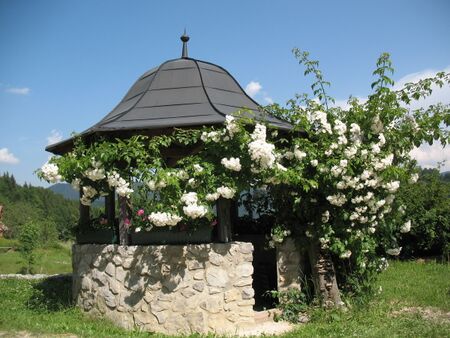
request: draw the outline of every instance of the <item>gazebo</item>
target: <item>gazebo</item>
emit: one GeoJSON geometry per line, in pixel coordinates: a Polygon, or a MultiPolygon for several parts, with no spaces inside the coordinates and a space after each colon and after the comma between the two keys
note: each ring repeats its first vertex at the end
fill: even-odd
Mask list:
{"type": "MultiPolygon", "coordinates": [[[[105,316],[123,327],[168,333],[214,332],[233,333],[239,328],[255,322],[253,277],[254,246],[248,242],[232,242],[231,223],[231,204],[229,200],[219,199],[217,206],[218,227],[213,243],[200,244],[135,246],[127,240],[127,230],[124,224],[125,215],[121,214],[119,218],[119,245],[74,244],[73,249],[73,294],[78,306],[90,314],[105,316]]],[[[99,139],[129,138],[134,135],[154,136],[173,133],[174,128],[196,128],[223,124],[227,116],[239,111],[243,112],[241,116],[263,121],[280,130],[290,130],[291,125],[266,113],[262,107],[246,94],[242,88],[229,72],[220,66],[188,57],[188,36],[184,33],[181,37],[183,44],[181,58],[169,60],[143,74],[133,85],[125,96],[113,110],[97,123],[79,135],[87,144],[99,139]]],[[[298,258],[290,252],[294,249],[291,242],[285,251],[278,255],[278,278],[283,288],[299,284],[298,258]]],[[[164,155],[166,162],[173,163],[196,150],[180,146],[170,147],[164,155]]],[[[74,137],[49,146],[45,150],[59,155],[70,152],[74,145],[74,137]]],[[[112,190],[104,201],[109,225],[115,223],[115,195],[112,190]]],[[[89,223],[90,208],[80,203],[80,227],[89,223]]],[[[119,204],[124,203],[124,198],[119,198],[119,204]]]]}
{"type": "MultiPolygon", "coordinates": [[[[126,138],[137,134],[151,136],[173,133],[174,128],[194,128],[213,125],[220,125],[224,123],[227,116],[242,110],[241,116],[263,121],[281,130],[291,130],[290,124],[266,113],[260,105],[247,95],[240,85],[228,71],[221,67],[212,63],[195,59],[188,57],[188,51],[187,44],[190,37],[184,34],[180,37],[183,43],[181,58],[169,60],[143,74],[133,85],[125,96],[113,110],[97,123],[81,133],[79,137],[88,143],[102,137],[107,139],[126,138]]],[[[219,230],[217,240],[221,242],[227,242],[231,240],[229,213],[230,205],[230,200],[220,200],[218,207],[219,230]]],[[[72,150],[74,139],[73,137],[55,144],[49,145],[45,150],[60,155],[72,150]]],[[[181,147],[172,147],[165,154],[167,162],[172,163],[194,150],[181,147]]],[[[105,199],[105,209],[109,224],[114,224],[115,214],[115,195],[113,191],[105,199]]],[[[86,225],[89,221],[89,207],[80,204],[80,226],[86,225]]],[[[122,226],[119,235],[121,244],[127,244],[126,230],[122,226]]]]}

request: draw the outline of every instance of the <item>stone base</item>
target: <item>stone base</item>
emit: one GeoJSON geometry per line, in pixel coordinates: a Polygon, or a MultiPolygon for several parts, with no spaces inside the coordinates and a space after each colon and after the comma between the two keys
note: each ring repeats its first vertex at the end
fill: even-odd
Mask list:
{"type": "Polygon", "coordinates": [[[77,305],[88,313],[108,318],[118,325],[129,329],[138,328],[142,330],[172,334],[205,333],[209,332],[226,333],[234,333],[238,329],[254,323],[254,291],[252,287],[253,260],[253,247],[251,243],[235,242],[224,244],[220,243],[191,245],[130,246],[85,244],[73,246],[73,293],[77,305]]]}

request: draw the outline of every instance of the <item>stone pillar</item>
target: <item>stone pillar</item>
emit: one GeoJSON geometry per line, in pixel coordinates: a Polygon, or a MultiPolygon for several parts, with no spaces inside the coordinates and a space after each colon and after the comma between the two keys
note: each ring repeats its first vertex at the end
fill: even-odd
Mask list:
{"type": "Polygon", "coordinates": [[[291,288],[301,289],[302,272],[303,268],[303,262],[300,250],[296,241],[292,238],[286,238],[282,244],[278,245],[276,249],[277,263],[277,281],[278,291],[285,291],[291,288]]]}

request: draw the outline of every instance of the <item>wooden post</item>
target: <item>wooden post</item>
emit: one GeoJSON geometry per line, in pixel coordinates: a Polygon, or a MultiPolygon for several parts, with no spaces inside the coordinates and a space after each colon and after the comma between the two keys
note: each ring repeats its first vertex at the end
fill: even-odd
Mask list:
{"type": "Polygon", "coordinates": [[[217,201],[217,211],[218,221],[217,238],[218,242],[225,243],[232,241],[232,234],[231,211],[231,200],[222,198],[217,201]]]}
{"type": "MultiPolygon", "coordinates": [[[[80,230],[85,229],[88,227],[89,227],[90,219],[90,207],[82,204],[80,200],[79,205],[79,226],[80,230]]],[[[80,185],[80,194],[79,192],[80,198],[81,198],[83,194],[82,192],[82,188],[80,185]]]]}
{"type": "Polygon", "coordinates": [[[115,223],[115,192],[113,188],[105,198],[105,212],[108,222],[108,224],[112,227],[114,227],[115,223]]]}
{"type": "Polygon", "coordinates": [[[118,197],[120,211],[119,222],[119,244],[124,246],[128,245],[128,230],[130,223],[130,219],[128,213],[127,202],[127,198],[122,196],[118,197]]]}

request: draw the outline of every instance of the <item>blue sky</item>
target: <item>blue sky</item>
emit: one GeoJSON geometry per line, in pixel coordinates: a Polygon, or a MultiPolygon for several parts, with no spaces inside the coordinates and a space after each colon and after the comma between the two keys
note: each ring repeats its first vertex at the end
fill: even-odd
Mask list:
{"type": "MultiPolygon", "coordinates": [[[[371,75],[377,58],[384,51],[391,53],[396,71],[394,80],[416,79],[439,70],[450,70],[450,1],[281,1],[81,1],[43,1],[0,0],[0,173],[7,171],[14,174],[18,182],[45,185],[33,175],[33,171],[44,163],[50,155],[43,150],[49,142],[68,137],[72,131],[80,132],[94,124],[112,109],[141,74],[168,59],[179,58],[181,51],[180,37],[185,26],[190,36],[189,56],[221,65],[234,75],[244,89],[251,81],[260,85],[252,85],[254,99],[263,104],[271,100],[283,104],[296,93],[309,91],[310,79],[302,77],[302,70],[290,52],[294,46],[309,51],[314,59],[318,59],[327,79],[333,83],[329,93],[340,101],[345,101],[349,95],[364,97],[370,92],[371,75]]],[[[423,165],[431,165],[436,159],[449,157],[449,151],[434,147],[420,150],[417,155],[423,165]]],[[[450,103],[450,90],[437,91],[435,98],[450,103]]]]}

